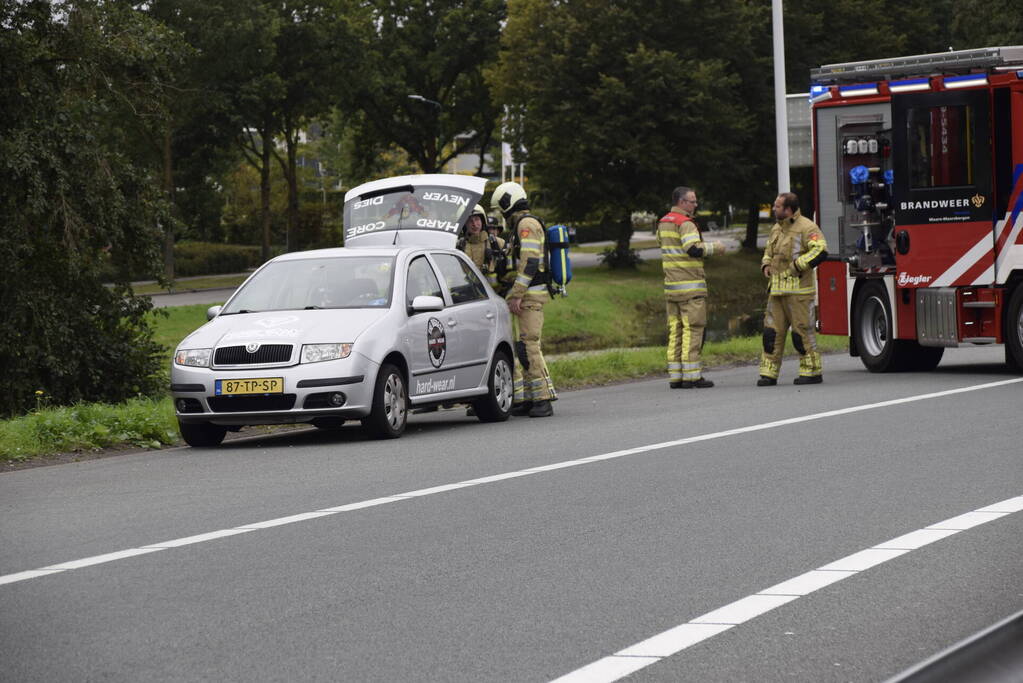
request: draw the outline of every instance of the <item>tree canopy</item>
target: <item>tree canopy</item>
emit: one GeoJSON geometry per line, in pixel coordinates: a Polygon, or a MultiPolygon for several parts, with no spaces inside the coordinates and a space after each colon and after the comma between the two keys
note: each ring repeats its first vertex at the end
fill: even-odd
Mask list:
{"type": "Polygon", "coordinates": [[[685,183],[701,187],[725,183],[741,159],[753,127],[753,119],[740,94],[742,81],[730,66],[727,47],[714,39],[736,25],[745,10],[741,2],[679,4],[651,0],[623,3],[583,0],[565,3],[542,0],[511,0],[498,66],[489,75],[499,101],[510,105],[517,136],[528,153],[530,178],[545,188],[545,195],[566,219],[603,218],[621,223],[626,241],[633,209],[662,210],[673,186],[685,183]],[[691,30],[677,30],[673,18],[684,15],[691,30]]]}
{"type": "Polygon", "coordinates": [[[131,154],[133,123],[167,116],[158,106],[163,75],[177,67],[185,52],[181,40],[164,26],[117,4],[44,2],[4,3],[0,36],[0,107],[0,184],[4,189],[0,203],[0,268],[4,282],[0,295],[0,357],[5,389],[0,395],[0,415],[25,410],[41,395],[64,403],[79,400],[116,400],[152,389],[159,378],[156,351],[143,318],[151,303],[130,296],[126,286],[132,272],[151,272],[159,251],[162,222],[170,219],[164,196],[147,165],[131,154]],[[114,287],[103,286],[104,278],[114,279],[114,287]]]}

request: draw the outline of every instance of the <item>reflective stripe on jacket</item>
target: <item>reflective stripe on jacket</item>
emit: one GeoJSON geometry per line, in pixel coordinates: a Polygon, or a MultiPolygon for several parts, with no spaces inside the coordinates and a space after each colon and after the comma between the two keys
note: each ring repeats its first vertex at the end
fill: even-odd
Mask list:
{"type": "Polygon", "coordinates": [[[521,298],[549,300],[546,282],[531,284],[538,273],[545,272],[544,255],[544,232],[542,224],[523,210],[512,214],[508,223],[513,227],[514,234],[513,239],[519,242],[514,283],[506,299],[521,298]]]}
{"type": "Polygon", "coordinates": [[[717,252],[717,244],[703,241],[701,233],[692,219],[692,215],[680,207],[674,206],[670,212],[660,219],[657,230],[657,237],[661,250],[662,266],[664,273],[664,290],[665,298],[670,301],[684,301],[697,296],[707,296],[707,291],[703,263],[703,258],[717,252]]]}
{"type": "Polygon", "coordinates": [[[770,295],[799,295],[814,294],[815,290],[814,268],[826,255],[827,244],[819,226],[796,211],[792,217],[777,222],[772,228],[762,260],[762,266],[771,265],[770,295]]]}

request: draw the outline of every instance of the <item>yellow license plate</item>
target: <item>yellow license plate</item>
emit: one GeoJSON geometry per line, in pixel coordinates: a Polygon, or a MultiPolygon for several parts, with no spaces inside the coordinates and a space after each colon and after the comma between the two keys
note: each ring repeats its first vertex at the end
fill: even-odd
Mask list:
{"type": "Polygon", "coordinates": [[[284,392],[283,377],[274,377],[270,378],[253,378],[222,380],[215,380],[215,395],[273,394],[279,394],[284,392]]]}

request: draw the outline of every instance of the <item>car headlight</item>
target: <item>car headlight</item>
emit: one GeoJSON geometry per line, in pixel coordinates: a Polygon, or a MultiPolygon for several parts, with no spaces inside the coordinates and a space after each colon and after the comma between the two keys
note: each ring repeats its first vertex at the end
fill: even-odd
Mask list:
{"type": "Polygon", "coordinates": [[[328,344],[321,344],[303,345],[302,350],[301,363],[309,363],[341,359],[347,358],[351,354],[353,343],[330,343],[328,344]]]}
{"type": "Polygon", "coordinates": [[[175,363],[179,365],[198,367],[209,367],[212,353],[212,349],[205,348],[203,349],[177,349],[175,356],[175,363]]]}

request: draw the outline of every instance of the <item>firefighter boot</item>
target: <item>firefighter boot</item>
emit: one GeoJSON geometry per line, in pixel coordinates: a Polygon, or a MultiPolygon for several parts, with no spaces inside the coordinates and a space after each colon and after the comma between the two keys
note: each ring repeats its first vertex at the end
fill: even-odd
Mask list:
{"type": "Polygon", "coordinates": [[[822,375],[814,375],[812,376],[799,376],[794,379],[793,384],[798,385],[802,385],[819,384],[823,382],[822,375]]]}
{"type": "Polygon", "coordinates": [[[691,381],[681,381],[681,388],[685,389],[696,388],[709,388],[714,386],[714,382],[701,377],[691,381]]]}
{"type": "Polygon", "coordinates": [[[553,415],[553,408],[550,400],[543,400],[534,402],[528,413],[529,417],[547,417],[553,415]]]}
{"type": "Polygon", "coordinates": [[[513,405],[510,414],[514,416],[528,416],[533,406],[533,401],[527,401],[525,402],[513,405]]]}
{"type": "Polygon", "coordinates": [[[761,375],[757,381],[756,386],[760,387],[771,386],[775,386],[777,383],[777,379],[761,375]]]}

